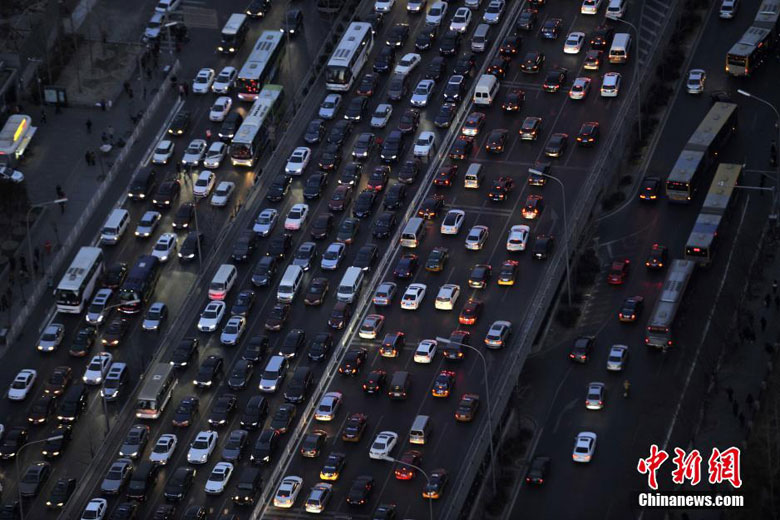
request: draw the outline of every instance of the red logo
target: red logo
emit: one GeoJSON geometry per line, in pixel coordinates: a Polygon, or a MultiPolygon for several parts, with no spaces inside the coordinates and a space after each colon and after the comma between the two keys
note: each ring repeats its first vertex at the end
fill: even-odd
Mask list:
{"type": "MultiPolygon", "coordinates": [[[[735,488],[741,487],[742,483],[740,473],[740,448],[732,447],[722,451],[714,447],[708,461],[708,483],[713,484],[728,482],[735,488]]],[[[680,448],[675,448],[672,460],[675,469],[671,472],[673,484],[684,484],[686,480],[692,485],[697,485],[701,480],[701,466],[703,458],[698,450],[694,449],[688,453],[680,448]]],[[[656,474],[658,470],[669,457],[667,451],[659,449],[654,443],[650,448],[650,453],[648,457],[639,459],[636,470],[641,474],[646,474],[649,487],[654,490],[659,489],[656,474]]]]}
{"type": "Polygon", "coordinates": [[[652,489],[656,490],[658,487],[656,475],[656,472],[669,456],[664,450],[659,450],[657,445],[653,444],[650,448],[650,456],[645,459],[640,459],[637,464],[637,470],[639,473],[648,475],[648,486],[652,489]]]}

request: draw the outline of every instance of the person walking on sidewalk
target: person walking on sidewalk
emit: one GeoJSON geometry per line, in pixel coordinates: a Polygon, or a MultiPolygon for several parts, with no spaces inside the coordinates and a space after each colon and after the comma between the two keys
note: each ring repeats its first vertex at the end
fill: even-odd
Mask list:
{"type": "Polygon", "coordinates": [[[112,125],[109,125],[107,128],[108,137],[109,139],[109,143],[113,145],[114,143],[114,129],[112,125]]]}
{"type": "Polygon", "coordinates": [[[88,118],[85,123],[87,134],[91,134],[92,127],[92,123],[91,119],[88,118]]]}
{"type": "Polygon", "coordinates": [[[44,125],[45,124],[47,123],[47,119],[45,110],[42,107],[41,112],[41,121],[44,125]]]}
{"type": "Polygon", "coordinates": [[[91,160],[91,154],[89,150],[88,149],[85,153],[85,161],[89,167],[90,166],[92,165],[91,160]]]}

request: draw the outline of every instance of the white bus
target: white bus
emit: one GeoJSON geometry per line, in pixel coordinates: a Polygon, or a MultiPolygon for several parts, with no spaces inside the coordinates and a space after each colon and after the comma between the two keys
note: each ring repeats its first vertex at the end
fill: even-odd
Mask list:
{"type": "Polygon", "coordinates": [[[673,261],[663,285],[661,293],[647,323],[645,338],[645,345],[665,349],[673,345],[672,328],[685,293],[686,288],[696,264],[692,261],[678,259],[673,261]]]}
{"type": "Polygon", "coordinates": [[[104,267],[102,249],[95,247],[82,247],[78,252],[55,290],[55,297],[58,312],[78,314],[82,312],[85,306],[90,300],[96,285],[103,273],[104,267]]]}
{"type": "Polygon", "coordinates": [[[372,29],[370,23],[352,22],[349,26],[329,61],[326,68],[326,89],[334,91],[348,91],[351,87],[366,62],[374,43],[372,29]]]}
{"type": "Polygon", "coordinates": [[[138,395],[136,406],[136,417],[143,419],[157,419],[161,414],[171,398],[173,390],[178,383],[173,366],[168,363],[157,363],[151,370],[138,395]]]}
{"type": "Polygon", "coordinates": [[[7,156],[16,159],[21,158],[29,143],[38,128],[32,126],[32,121],[30,116],[21,114],[16,114],[10,116],[0,131],[0,156],[7,156]]]}
{"type": "Polygon", "coordinates": [[[279,85],[266,85],[260,93],[232,140],[229,149],[229,154],[233,165],[252,167],[259,156],[268,143],[269,139],[269,129],[277,120],[281,112],[283,87],[279,85]]]}
{"type": "Polygon", "coordinates": [[[274,80],[285,48],[282,43],[283,34],[279,31],[264,31],[257,40],[249,56],[239,72],[236,82],[236,88],[240,99],[246,101],[254,101],[258,96],[264,84],[274,80]]]}

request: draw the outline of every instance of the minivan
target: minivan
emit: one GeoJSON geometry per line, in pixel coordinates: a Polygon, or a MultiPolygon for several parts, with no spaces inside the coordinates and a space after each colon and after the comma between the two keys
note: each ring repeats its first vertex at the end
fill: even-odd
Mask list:
{"type": "Polygon", "coordinates": [[[474,104],[477,105],[490,106],[497,95],[500,85],[499,81],[495,76],[488,74],[483,74],[480,78],[475,88],[473,99],[474,104]]]}
{"type": "Polygon", "coordinates": [[[101,396],[105,398],[106,401],[113,401],[119,398],[120,390],[127,382],[128,372],[126,363],[120,362],[114,362],[111,366],[105,378],[101,392],[101,396]]]}
{"type": "Polygon", "coordinates": [[[221,41],[217,48],[222,54],[233,54],[237,52],[243,43],[246,37],[249,28],[246,14],[240,13],[232,13],[221,32],[221,41]]]}
{"type": "Polygon", "coordinates": [[[406,371],[396,371],[392,376],[388,390],[388,395],[391,399],[402,400],[406,399],[407,397],[410,384],[410,374],[406,371]]]}
{"type": "Polygon", "coordinates": [[[129,187],[128,197],[133,200],[145,200],[150,193],[156,188],[156,171],[150,168],[146,168],[140,170],[133,178],[129,187]]]}
{"type": "Polygon", "coordinates": [[[310,367],[306,366],[299,366],[295,371],[283,394],[286,402],[295,403],[300,403],[305,400],[309,391],[312,381],[312,375],[310,367]]]}
{"type": "Polygon", "coordinates": [[[481,23],[476,28],[471,40],[471,51],[480,53],[487,50],[488,42],[488,37],[490,29],[490,25],[485,23],[481,23]]]}
{"type": "Polygon", "coordinates": [[[631,37],[629,33],[615,33],[608,55],[608,59],[610,63],[626,63],[629,57],[629,50],[631,42],[631,37]]]}
{"type": "Polygon", "coordinates": [[[468,168],[464,176],[464,187],[470,189],[478,189],[480,186],[484,176],[482,172],[482,165],[478,163],[471,163],[468,168]]]}
{"type": "Polygon", "coordinates": [[[413,444],[425,444],[432,433],[432,422],[429,416],[425,415],[417,415],[414,420],[409,433],[409,442],[413,444]]]}
{"type": "Polygon", "coordinates": [[[235,266],[231,264],[222,264],[214,276],[209,286],[208,296],[210,300],[224,300],[237,279],[237,270],[235,266]]]}
{"type": "Polygon", "coordinates": [[[289,265],[286,269],[277,291],[277,301],[284,303],[292,303],[302,283],[304,275],[303,269],[297,265],[289,265]]]}
{"type": "Polygon", "coordinates": [[[606,10],[606,17],[612,19],[618,19],[623,17],[625,13],[626,9],[626,4],[627,0],[610,0],[608,6],[606,10]]]}
{"type": "Polygon", "coordinates": [[[343,302],[352,303],[359,292],[363,281],[364,273],[362,269],[354,266],[347,267],[347,269],[339,284],[336,295],[337,300],[343,302]]]}
{"type": "Polygon", "coordinates": [[[408,248],[416,248],[425,235],[425,220],[419,217],[412,217],[407,223],[402,232],[400,240],[400,246],[408,248]]]}
{"type": "Polygon", "coordinates": [[[261,487],[262,482],[261,473],[261,469],[256,467],[244,467],[241,472],[236,485],[235,491],[232,496],[233,502],[237,505],[254,505],[256,496],[261,487]]]}
{"type": "Polygon", "coordinates": [[[125,232],[128,226],[130,218],[129,212],[124,209],[114,209],[107,218],[101,231],[100,239],[102,245],[115,245],[125,232]]]}
{"type": "Polygon", "coordinates": [[[276,391],[284,379],[287,367],[287,361],[285,357],[279,355],[275,355],[270,358],[266,365],[261,377],[259,385],[259,389],[261,392],[272,393],[276,391]]]}

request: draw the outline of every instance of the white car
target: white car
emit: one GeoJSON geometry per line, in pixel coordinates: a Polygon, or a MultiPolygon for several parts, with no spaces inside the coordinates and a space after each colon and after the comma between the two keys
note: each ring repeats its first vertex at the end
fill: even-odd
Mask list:
{"type": "Polygon", "coordinates": [[[688,74],[686,82],[686,91],[690,94],[701,94],[704,90],[705,83],[706,79],[706,72],[702,69],[691,69],[688,74]]]}
{"type": "Polygon", "coordinates": [[[415,363],[426,364],[431,364],[434,358],[437,350],[437,340],[425,339],[420,341],[415,351],[413,359],[415,363]]]}
{"type": "Polygon", "coordinates": [[[214,169],[219,168],[227,153],[227,144],[221,141],[216,141],[211,144],[206,152],[203,162],[204,168],[214,169]]]}
{"type": "Polygon", "coordinates": [[[321,257],[321,269],[326,270],[334,270],[338,269],[346,250],[346,245],[341,242],[334,242],[329,245],[321,257]]]}
{"type": "Polygon", "coordinates": [[[600,7],[602,3],[602,0],[583,0],[581,7],[581,14],[586,14],[593,15],[597,14],[600,7]]]}
{"type": "Polygon", "coordinates": [[[98,385],[102,383],[105,376],[108,371],[113,360],[112,354],[105,352],[100,352],[92,358],[86,369],[82,379],[85,384],[94,385],[98,385]]]}
{"type": "Polygon", "coordinates": [[[399,74],[404,76],[408,75],[418,66],[421,61],[421,56],[416,53],[407,53],[402,57],[396,65],[394,69],[393,74],[399,74]]]}
{"type": "Polygon", "coordinates": [[[153,248],[151,254],[159,259],[163,263],[168,261],[174,254],[177,248],[177,235],[174,233],[163,233],[158,239],[153,248]]]}
{"type": "Polygon", "coordinates": [[[406,10],[410,13],[420,13],[423,9],[427,3],[427,0],[408,0],[406,10]]]}
{"type": "Polygon", "coordinates": [[[526,225],[515,225],[510,228],[510,232],[506,244],[506,251],[523,251],[526,249],[530,233],[530,227],[526,225]]]}
{"type": "Polygon", "coordinates": [[[595,451],[597,436],[594,432],[580,432],[576,437],[572,456],[575,462],[586,463],[590,462],[595,451]]]}
{"type": "Polygon", "coordinates": [[[93,498],[88,503],[82,512],[80,520],[102,520],[104,519],[108,509],[108,503],[106,499],[100,498],[93,498]]]}
{"type": "Polygon", "coordinates": [[[381,330],[385,320],[384,316],[377,314],[368,314],[364,319],[359,329],[359,337],[363,339],[376,339],[377,335],[381,330]]]}
{"type": "Polygon", "coordinates": [[[434,132],[428,131],[422,131],[415,142],[413,150],[413,155],[416,157],[428,157],[435,151],[435,136],[434,132]]]}
{"type": "Polygon", "coordinates": [[[458,209],[452,209],[447,212],[441,224],[440,231],[442,235],[457,235],[459,232],[465,218],[465,211],[458,209]]]}
{"type": "Polygon", "coordinates": [[[289,157],[285,169],[285,173],[289,175],[299,176],[303,174],[311,158],[312,150],[307,147],[296,147],[289,157]]]}
{"type": "Polygon", "coordinates": [[[205,307],[202,313],[201,313],[197,327],[202,332],[215,332],[224,317],[226,306],[225,301],[210,301],[205,307]]]}
{"type": "Polygon", "coordinates": [[[214,93],[223,94],[227,94],[234,85],[237,75],[237,68],[230,66],[226,66],[219,73],[213,83],[211,88],[214,93]]]}
{"type": "Polygon", "coordinates": [[[719,11],[719,17],[722,19],[732,19],[734,18],[739,7],[739,0],[722,0],[722,2],[719,11]]]}
{"type": "Polygon", "coordinates": [[[209,120],[213,122],[222,122],[230,111],[232,104],[232,99],[227,96],[219,96],[209,110],[209,120]]]}
{"type": "Polygon", "coordinates": [[[205,464],[215,448],[218,440],[218,432],[209,430],[199,432],[191,444],[187,456],[187,461],[191,464],[205,464]]]}
{"type": "Polygon", "coordinates": [[[212,171],[202,170],[198,176],[193,186],[193,195],[200,198],[207,197],[211,192],[214,187],[216,180],[215,174],[212,171]]]}
{"type": "Polygon", "coordinates": [[[392,301],[397,290],[397,284],[393,282],[382,282],[377,288],[374,293],[372,301],[377,306],[386,306],[391,305],[392,301]]]}
{"type": "Polygon", "coordinates": [[[465,248],[471,250],[481,250],[486,242],[489,235],[489,230],[487,226],[481,225],[475,225],[470,230],[465,241],[465,248]]]}
{"type": "Polygon", "coordinates": [[[292,206],[285,220],[284,227],[287,230],[299,230],[305,224],[309,211],[309,204],[299,203],[292,206]]]}
{"type": "Polygon", "coordinates": [[[174,152],[175,147],[173,141],[169,140],[161,140],[158,144],[153,153],[151,161],[154,164],[159,164],[164,165],[168,163],[172,156],[174,152]]]}
{"type": "Polygon", "coordinates": [[[564,44],[564,54],[578,54],[581,50],[585,40],[585,32],[571,32],[567,37],[564,44]]]}
{"type": "Polygon", "coordinates": [[[246,318],[242,316],[231,316],[224,327],[220,336],[220,343],[224,345],[237,345],[245,331],[246,325],[246,318]]]}
{"type": "Polygon", "coordinates": [[[395,0],[376,0],[374,6],[374,11],[380,13],[390,13],[395,3],[395,0]]]}
{"type": "Polygon", "coordinates": [[[604,407],[605,393],[605,387],[604,383],[598,382],[592,382],[588,384],[585,403],[588,410],[600,410],[604,407]]]}
{"type": "Polygon", "coordinates": [[[278,210],[271,208],[264,208],[258,215],[253,226],[253,231],[260,236],[268,236],[273,231],[278,219],[278,210]]]}
{"type": "Polygon", "coordinates": [[[383,103],[378,105],[375,110],[370,121],[370,126],[373,128],[384,128],[388,123],[392,115],[393,109],[392,105],[383,103]]]}
{"type": "Polygon", "coordinates": [[[332,495],[332,484],[323,482],[320,482],[312,487],[305,503],[305,511],[309,513],[318,514],[323,512],[332,495]]]}
{"type": "Polygon", "coordinates": [[[181,161],[183,165],[196,167],[202,159],[208,146],[206,141],[202,139],[194,139],[189,144],[185,150],[181,161]]]}
{"type": "Polygon", "coordinates": [[[161,465],[166,465],[171,458],[179,440],[175,434],[161,434],[155,444],[149,457],[150,462],[161,465]]]}
{"type": "Polygon", "coordinates": [[[600,92],[601,97],[617,97],[619,93],[622,77],[621,73],[615,72],[608,72],[603,77],[600,92]]]}
{"type": "Polygon", "coordinates": [[[622,371],[625,367],[628,361],[628,357],[629,353],[627,345],[613,345],[610,349],[608,356],[606,369],[610,371],[622,371]]]}
{"type": "Polygon", "coordinates": [[[491,0],[486,9],[483,15],[483,22],[490,24],[498,24],[500,21],[502,16],[505,9],[505,0],[491,0]]]}
{"type": "Polygon", "coordinates": [[[437,1],[432,4],[431,7],[426,15],[425,22],[427,24],[436,25],[436,26],[440,25],[446,15],[448,8],[448,3],[444,1],[437,1]]]}
{"type": "Polygon", "coordinates": [[[43,352],[53,352],[61,343],[63,339],[65,330],[64,325],[57,323],[50,323],[43,331],[38,341],[37,350],[43,352]]]}
{"type": "Polygon", "coordinates": [[[213,468],[204,487],[205,493],[211,495],[218,495],[223,493],[234,471],[234,467],[232,463],[222,461],[224,462],[218,462],[213,468]]]}
{"type": "Polygon", "coordinates": [[[405,310],[417,310],[424,298],[427,288],[425,284],[419,283],[413,283],[408,286],[401,299],[401,308],[405,310]]]}
{"type": "Polygon", "coordinates": [[[435,300],[435,308],[438,310],[452,310],[461,292],[459,285],[455,284],[445,284],[440,287],[435,300]]]}
{"type": "Polygon", "coordinates": [[[141,217],[134,233],[136,237],[143,238],[149,237],[153,233],[160,221],[162,216],[160,212],[154,211],[146,211],[141,217]]]}
{"type": "Polygon", "coordinates": [[[382,460],[386,457],[388,457],[397,443],[398,437],[397,433],[390,431],[383,431],[378,433],[369,450],[369,458],[377,460],[382,460]]]}
{"type": "Polygon", "coordinates": [[[292,508],[302,488],[303,480],[301,477],[295,476],[286,476],[282,481],[279,486],[273,500],[273,505],[278,508],[292,508]]]}
{"type": "Polygon", "coordinates": [[[411,105],[419,107],[423,107],[427,106],[435,86],[435,82],[431,79],[424,79],[419,81],[413,92],[411,99],[411,105]]]}
{"type": "Polygon", "coordinates": [[[181,7],[181,0],[160,0],[155,8],[155,12],[171,12],[176,10],[181,7]]]}
{"type": "Polygon", "coordinates": [[[33,369],[22,369],[15,377],[8,390],[8,400],[19,401],[24,400],[33,386],[37,378],[37,371],[33,369]]]}
{"type": "Polygon", "coordinates": [[[314,416],[315,420],[325,422],[332,421],[337,413],[342,401],[342,394],[339,392],[328,392],[323,395],[315,411],[314,416]]]}
{"type": "Polygon", "coordinates": [[[20,183],[24,181],[24,174],[20,171],[14,169],[9,166],[5,165],[0,165],[0,181],[4,181],[16,183],[20,183]]]}
{"type": "Polygon", "coordinates": [[[223,207],[227,205],[235,188],[235,183],[230,181],[221,181],[217,186],[211,198],[210,203],[212,206],[219,207],[223,207]]]}
{"type": "Polygon", "coordinates": [[[214,69],[208,68],[202,68],[197,74],[192,83],[192,92],[196,94],[204,94],[208,93],[215,79],[215,73],[214,69]]]}
{"type": "Polygon", "coordinates": [[[591,83],[591,79],[587,77],[577,77],[574,81],[572,85],[571,89],[569,93],[569,98],[575,100],[580,100],[585,99],[590,89],[591,83]]]}
{"type": "Polygon", "coordinates": [[[342,95],[333,93],[331,93],[326,95],[321,104],[318,113],[319,117],[328,120],[330,120],[334,118],[342,102],[342,95]]]}
{"type": "Polygon", "coordinates": [[[455,12],[449,26],[450,30],[460,32],[458,33],[463,33],[467,32],[472,16],[472,11],[467,7],[459,7],[455,12]]]}
{"type": "Polygon", "coordinates": [[[143,41],[147,42],[155,40],[160,37],[161,31],[168,19],[166,13],[155,12],[152,16],[144,30],[143,41]]]}

